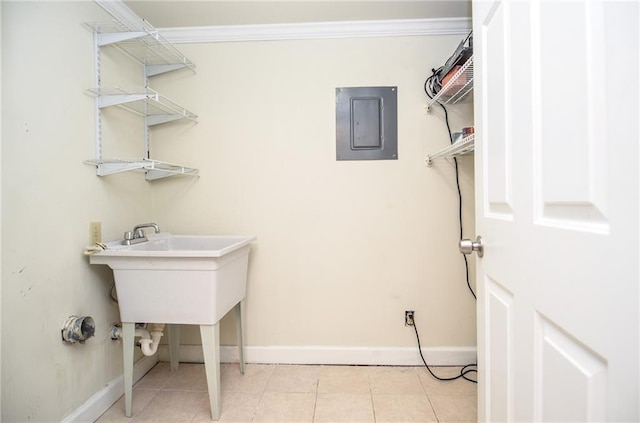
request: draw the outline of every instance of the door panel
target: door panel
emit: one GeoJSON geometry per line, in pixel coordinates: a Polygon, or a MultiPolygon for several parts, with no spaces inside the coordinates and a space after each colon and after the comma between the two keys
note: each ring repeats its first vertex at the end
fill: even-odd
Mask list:
{"type": "Polygon", "coordinates": [[[513,359],[511,346],[513,342],[513,295],[497,282],[488,277],[487,281],[488,303],[487,311],[489,347],[488,355],[489,359],[487,370],[491,395],[491,401],[489,405],[491,421],[513,421],[513,401],[511,389],[512,365],[513,359]]]}
{"type": "Polygon", "coordinates": [[[505,37],[505,25],[504,12],[507,6],[498,3],[485,19],[481,36],[485,45],[489,46],[485,51],[485,62],[489,67],[486,74],[486,87],[495,95],[487,97],[485,125],[486,131],[490,134],[493,141],[486,157],[486,164],[487,198],[485,203],[488,208],[487,212],[498,218],[511,219],[512,215],[511,168],[511,138],[509,128],[509,108],[508,96],[506,91],[510,85],[504,82],[509,80],[510,69],[507,60],[507,49],[508,37],[505,37]]]}
{"type": "Polygon", "coordinates": [[[603,4],[596,2],[542,2],[531,6],[532,18],[531,31],[533,75],[532,82],[532,102],[536,105],[533,113],[534,125],[533,148],[537,203],[537,223],[598,232],[607,232],[606,213],[607,208],[606,177],[607,173],[606,122],[598,117],[603,116],[606,103],[604,82],[609,78],[605,73],[603,37],[595,34],[603,34],[603,4]],[[571,162],[571,172],[567,172],[567,162],[571,162]],[[571,22],[571,30],[567,29],[567,22],[571,22]],[[559,45],[564,48],[548,48],[559,45]]]}
{"type": "Polygon", "coordinates": [[[623,1],[519,1],[474,1],[474,86],[476,133],[476,231],[484,238],[484,257],[477,260],[478,304],[479,420],[494,421],[640,421],[639,400],[640,349],[639,194],[639,75],[640,3],[623,1]]]}
{"type": "Polygon", "coordinates": [[[536,416],[533,420],[565,422],[573,421],[582,422],[595,422],[606,421],[606,399],[607,365],[604,359],[585,345],[541,315],[537,315],[536,325],[536,354],[540,357],[536,359],[536,384],[538,388],[535,407],[536,416]]]}

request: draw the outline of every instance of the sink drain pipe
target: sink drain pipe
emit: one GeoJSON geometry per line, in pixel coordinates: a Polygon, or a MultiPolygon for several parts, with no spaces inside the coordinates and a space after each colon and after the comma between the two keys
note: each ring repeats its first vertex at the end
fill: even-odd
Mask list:
{"type": "MultiPolygon", "coordinates": [[[[142,338],[139,341],[142,353],[146,356],[151,356],[156,354],[162,337],[165,324],[153,324],[152,332],[150,332],[143,328],[136,328],[134,336],[142,338]]],[[[118,339],[122,337],[122,328],[118,326],[114,326],[112,329],[112,339],[118,339]]]]}
{"type": "Polygon", "coordinates": [[[151,333],[144,329],[136,329],[136,336],[139,330],[141,334],[140,342],[142,353],[146,356],[152,356],[157,352],[160,341],[162,337],[165,324],[154,324],[153,329],[151,333]]]}
{"type": "Polygon", "coordinates": [[[65,322],[61,330],[61,334],[63,341],[70,343],[78,342],[82,344],[88,339],[95,335],[95,322],[93,318],[89,316],[81,316],[71,315],[65,322]]]}

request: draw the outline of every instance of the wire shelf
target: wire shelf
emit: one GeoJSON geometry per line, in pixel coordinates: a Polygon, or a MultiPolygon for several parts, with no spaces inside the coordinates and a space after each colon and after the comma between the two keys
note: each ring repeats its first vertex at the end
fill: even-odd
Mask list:
{"type": "Polygon", "coordinates": [[[460,102],[467,97],[468,94],[472,92],[473,88],[473,71],[474,67],[473,62],[473,56],[471,56],[456,72],[451,78],[427,104],[427,111],[437,102],[443,104],[455,104],[460,102]]]}
{"type": "Polygon", "coordinates": [[[181,165],[150,159],[109,159],[105,160],[88,160],[84,163],[97,166],[97,176],[105,176],[123,172],[138,170],[146,172],[146,179],[149,181],[177,175],[199,177],[197,169],[192,168],[181,165]]]}
{"type": "Polygon", "coordinates": [[[147,68],[147,76],[152,76],[178,69],[187,68],[195,71],[195,65],[176,48],[163,37],[159,33],[152,25],[143,20],[129,22],[121,22],[115,21],[103,23],[87,23],[86,26],[98,35],[98,46],[114,45],[147,68]]]}
{"type": "Polygon", "coordinates": [[[101,130],[102,108],[117,106],[144,117],[144,135],[145,157],[149,157],[149,127],[167,122],[185,119],[195,122],[198,116],[154,90],[148,88],[149,77],[167,72],[185,68],[195,70],[195,65],[161,35],[154,27],[143,19],[132,21],[114,21],[102,23],[86,23],[85,27],[93,31],[95,68],[94,88],[86,91],[95,97],[96,123],[95,159],[84,162],[96,166],[97,175],[102,176],[131,171],[141,171],[149,181],[172,176],[181,175],[198,177],[198,169],[147,158],[139,159],[102,159],[102,134],[101,130]],[[101,71],[100,50],[106,46],[115,47],[144,66],[145,87],[125,87],[105,88],[101,86],[101,71]]]}
{"type": "Polygon", "coordinates": [[[451,158],[461,156],[473,152],[475,148],[475,138],[473,133],[467,136],[434,154],[428,156],[427,161],[427,165],[431,166],[434,159],[441,158],[451,158]]]}
{"type": "Polygon", "coordinates": [[[197,115],[191,112],[154,90],[147,87],[114,87],[112,88],[94,88],[87,90],[89,94],[96,96],[98,100],[98,108],[102,108],[114,106],[119,106],[142,116],[147,117],[147,125],[151,126],[176,120],[183,119],[196,121],[197,115]]]}

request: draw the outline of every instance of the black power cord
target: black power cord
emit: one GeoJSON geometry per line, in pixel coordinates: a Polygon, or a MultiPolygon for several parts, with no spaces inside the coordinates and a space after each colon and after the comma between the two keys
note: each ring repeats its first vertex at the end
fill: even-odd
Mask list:
{"type": "MultiPolygon", "coordinates": [[[[442,381],[453,381],[461,378],[477,384],[476,380],[468,378],[466,375],[473,372],[477,373],[477,364],[470,364],[463,366],[458,376],[447,378],[441,378],[433,373],[423,356],[417,327],[414,320],[414,328],[418,345],[418,349],[422,360],[429,373],[436,379],[442,381]]],[[[456,181],[459,202],[458,203],[459,231],[459,239],[462,239],[463,235],[462,204],[462,197],[459,179],[458,163],[456,158],[454,158],[456,181]]],[[[470,282],[468,261],[466,255],[462,254],[465,264],[466,280],[467,286],[476,301],[477,299],[476,295],[471,286],[470,282]]],[[[444,105],[438,102],[444,111],[446,124],[448,131],[451,145],[453,143],[453,137],[449,122],[447,110],[444,105]]],[[[430,98],[433,98],[428,90],[428,86],[431,80],[435,79],[437,75],[435,69],[432,74],[425,82],[425,91],[430,98]]]]}
{"type": "MultiPolygon", "coordinates": [[[[444,378],[437,376],[431,369],[423,356],[417,327],[414,320],[413,324],[415,332],[420,356],[426,368],[432,377],[440,381],[453,381],[461,378],[474,383],[478,381],[465,376],[470,373],[477,373],[477,364],[470,364],[462,367],[459,375],[454,377],[444,378]]],[[[424,91],[430,99],[433,99],[442,86],[441,82],[443,74],[441,76],[444,66],[437,69],[432,69],[432,75],[425,80],[424,87],[424,91]]],[[[459,176],[458,160],[454,157],[455,172],[458,197],[459,239],[463,239],[462,197],[459,176]]],[[[463,254],[465,266],[466,280],[467,286],[476,301],[477,299],[476,295],[471,286],[469,275],[469,266],[467,257],[463,254]]],[[[446,107],[442,103],[437,102],[442,108],[444,112],[446,124],[451,145],[454,143],[446,107]]],[[[470,34],[464,42],[472,35],[470,34]]]]}
{"type": "Polygon", "coordinates": [[[467,374],[472,373],[477,373],[477,368],[472,368],[477,366],[477,364],[471,364],[463,366],[458,376],[451,377],[447,378],[443,378],[438,376],[433,372],[423,356],[419,337],[417,327],[414,319],[414,323],[413,325],[415,332],[417,340],[418,348],[421,358],[426,368],[431,375],[436,379],[440,381],[451,381],[456,380],[461,378],[466,380],[470,382],[477,383],[477,380],[472,379],[466,376],[467,374]]]}
{"type": "MultiPolygon", "coordinates": [[[[436,93],[434,90],[439,90],[439,86],[440,72],[442,71],[442,67],[436,69],[432,69],[432,75],[427,78],[424,84],[424,90],[427,95],[432,100],[436,93]]],[[[457,158],[454,157],[454,162],[456,179],[456,183],[459,202],[458,203],[459,229],[459,239],[463,239],[462,200],[461,187],[460,187],[458,163],[457,158]]],[[[469,266],[467,256],[462,254],[465,265],[466,282],[469,290],[475,299],[477,299],[476,295],[471,286],[469,275],[469,266]]],[[[446,108],[442,103],[437,102],[442,108],[444,112],[446,124],[451,145],[454,142],[449,122],[448,113],[446,108]]]]}
{"type": "Polygon", "coordinates": [[[458,376],[448,377],[443,377],[437,376],[431,369],[424,358],[422,354],[422,348],[420,345],[420,336],[418,336],[418,329],[414,320],[413,324],[413,328],[416,332],[416,338],[418,341],[418,351],[424,365],[432,376],[437,379],[443,382],[446,382],[459,379],[461,378],[470,382],[477,383],[479,382],[477,380],[468,378],[466,374],[473,373],[478,373],[478,369],[471,368],[473,367],[477,367],[477,364],[468,364],[460,369],[460,373],[458,376]]]}

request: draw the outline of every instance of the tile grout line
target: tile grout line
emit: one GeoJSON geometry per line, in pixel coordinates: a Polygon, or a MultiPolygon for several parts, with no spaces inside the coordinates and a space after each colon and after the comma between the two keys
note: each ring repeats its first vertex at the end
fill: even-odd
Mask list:
{"type": "Polygon", "coordinates": [[[421,365],[420,367],[416,367],[414,368],[419,381],[423,389],[424,393],[431,408],[431,410],[436,419],[436,422],[439,423],[440,419],[433,404],[429,393],[428,393],[425,385],[422,378],[420,376],[419,370],[423,369],[422,368],[421,365]]]}
{"type": "Polygon", "coordinates": [[[133,410],[135,398],[133,395],[133,390],[135,390],[137,384],[141,381],[155,369],[161,362],[157,362],[142,378],[139,379],[137,383],[132,386],[132,398],[132,411],[131,422],[136,421],[141,414],[149,407],[150,407],[153,402],[153,400],[157,397],[159,393],[163,391],[163,388],[171,377],[167,378],[162,385],[156,388],[151,388],[151,390],[155,390],[154,394],[151,398],[138,412],[134,414],[133,410]]]}
{"type": "MultiPolygon", "coordinates": [[[[275,366],[274,368],[269,375],[265,384],[263,388],[260,393],[260,398],[253,410],[252,422],[256,422],[256,418],[257,412],[260,408],[264,399],[265,393],[267,389],[269,382],[275,371],[275,366]]],[[[243,377],[246,375],[249,365],[245,363],[245,371],[242,375],[243,377]]]]}
{"type": "Polygon", "coordinates": [[[376,420],[376,415],[374,402],[373,397],[373,391],[371,386],[370,369],[367,369],[367,378],[369,391],[370,399],[373,415],[373,419],[374,423],[378,420],[376,420]]]}
{"type": "Polygon", "coordinates": [[[319,386],[320,376],[322,368],[321,364],[319,367],[318,365],[319,370],[318,371],[318,380],[316,381],[315,398],[312,416],[312,423],[315,422],[316,417],[316,413],[318,397],[319,386]]]}

